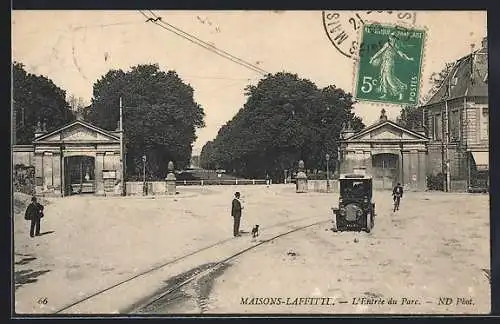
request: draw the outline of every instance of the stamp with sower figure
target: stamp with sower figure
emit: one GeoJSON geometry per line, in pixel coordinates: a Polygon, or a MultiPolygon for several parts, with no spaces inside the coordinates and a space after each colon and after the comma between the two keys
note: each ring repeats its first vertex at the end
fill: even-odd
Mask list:
{"type": "Polygon", "coordinates": [[[385,26],[377,24],[363,24],[362,43],[364,47],[360,54],[357,69],[357,78],[355,92],[356,99],[367,101],[384,102],[394,104],[418,104],[421,74],[422,57],[425,34],[425,30],[411,29],[404,30],[393,26],[385,26]]]}
{"type": "Polygon", "coordinates": [[[323,12],[323,23],[329,39],[336,49],[343,55],[355,61],[355,81],[353,92],[356,99],[361,101],[402,105],[408,104],[413,105],[418,103],[420,86],[420,78],[425,36],[425,31],[414,27],[416,19],[416,12],[371,11],[350,13],[332,11],[334,12],[323,12]]]}

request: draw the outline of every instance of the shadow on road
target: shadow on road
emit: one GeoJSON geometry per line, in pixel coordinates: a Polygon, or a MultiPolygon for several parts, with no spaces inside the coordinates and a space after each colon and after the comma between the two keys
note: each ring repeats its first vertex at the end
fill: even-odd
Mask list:
{"type": "Polygon", "coordinates": [[[50,271],[51,270],[44,270],[34,271],[30,269],[26,270],[15,271],[14,275],[15,288],[17,291],[17,289],[26,284],[34,283],[38,280],[37,277],[38,277],[50,271]]]}
{"type": "Polygon", "coordinates": [[[24,265],[30,263],[32,261],[36,260],[36,258],[31,256],[27,257],[25,257],[20,260],[16,262],[15,261],[15,265],[24,265]]]}
{"type": "Polygon", "coordinates": [[[45,231],[47,232],[43,232],[38,235],[39,236],[41,236],[51,234],[55,232],[56,231],[45,231]]]}

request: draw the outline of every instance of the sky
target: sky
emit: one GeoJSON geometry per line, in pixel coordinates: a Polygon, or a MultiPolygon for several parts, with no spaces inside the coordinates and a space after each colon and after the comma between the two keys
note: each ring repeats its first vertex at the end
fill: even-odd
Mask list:
{"type": "MultiPolygon", "coordinates": [[[[27,11],[17,10],[12,12],[12,52],[13,60],[23,63],[28,72],[49,77],[58,87],[90,103],[93,83],[111,69],[126,69],[139,64],[157,63],[162,70],[175,70],[183,80],[193,87],[195,100],[204,108],[206,127],[197,131],[197,139],[193,146],[193,154],[198,154],[205,143],[215,138],[220,127],[233,117],[245,102],[244,87],[250,84],[256,85],[262,75],[219,56],[149,21],[138,11],[100,11],[96,10],[74,11],[27,11]]],[[[341,54],[332,44],[324,29],[322,11],[155,11],[162,20],[270,73],[285,71],[295,73],[314,82],[321,88],[331,84],[353,93],[356,61],[341,54]]],[[[439,72],[447,62],[452,62],[471,52],[471,44],[479,48],[483,37],[487,36],[487,17],[485,11],[416,11],[412,26],[425,28],[427,33],[421,75],[421,97],[430,89],[429,77],[434,72],[439,72]]],[[[383,106],[391,120],[399,115],[400,107],[366,103],[355,104],[354,112],[368,125],[376,121],[383,106]]],[[[364,11],[341,13],[347,31],[349,18],[358,12],[365,20],[370,18],[382,23],[397,23],[397,12],[368,14],[364,11]]]]}

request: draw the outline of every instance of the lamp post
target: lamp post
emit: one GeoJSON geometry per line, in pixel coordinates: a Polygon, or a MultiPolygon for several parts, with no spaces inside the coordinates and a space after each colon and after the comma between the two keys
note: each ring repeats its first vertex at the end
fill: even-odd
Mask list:
{"type": "Polygon", "coordinates": [[[326,160],[326,164],[327,180],[327,192],[331,191],[330,190],[329,175],[329,163],[330,155],[327,153],[325,156],[326,160]]]}

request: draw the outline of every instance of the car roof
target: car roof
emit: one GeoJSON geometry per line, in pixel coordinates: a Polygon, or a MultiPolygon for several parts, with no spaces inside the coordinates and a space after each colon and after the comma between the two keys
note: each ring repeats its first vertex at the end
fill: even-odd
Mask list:
{"type": "Polygon", "coordinates": [[[372,178],[371,176],[362,174],[350,173],[348,174],[341,174],[339,178],[341,180],[371,180],[372,178]]]}

